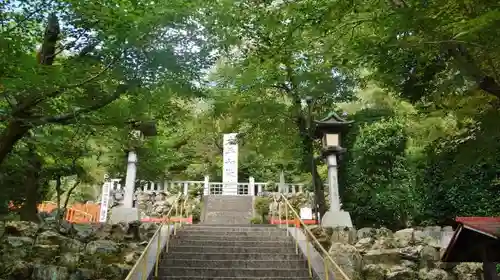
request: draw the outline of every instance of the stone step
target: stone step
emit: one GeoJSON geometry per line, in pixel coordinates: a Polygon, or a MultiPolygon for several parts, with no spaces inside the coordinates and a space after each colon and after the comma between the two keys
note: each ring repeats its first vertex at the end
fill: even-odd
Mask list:
{"type": "Polygon", "coordinates": [[[217,251],[218,252],[179,252],[181,251],[174,252],[170,251],[165,258],[168,259],[193,259],[214,260],[268,260],[283,261],[302,260],[304,259],[303,255],[288,252],[282,253],[272,252],[274,253],[260,253],[256,252],[240,253],[229,253],[217,251]]]}
{"type": "Polygon", "coordinates": [[[187,224],[183,226],[190,228],[210,227],[214,227],[231,228],[236,227],[255,228],[277,228],[277,225],[265,224],[250,224],[230,225],[223,224],[213,225],[207,225],[209,226],[202,224],[187,224]]]}
{"type": "Polygon", "coordinates": [[[285,229],[279,228],[275,226],[269,227],[247,226],[243,226],[236,224],[230,227],[224,227],[217,224],[209,225],[203,224],[203,226],[189,227],[185,227],[181,229],[182,232],[187,231],[192,231],[190,232],[199,231],[222,232],[281,232],[286,233],[285,229]]]}
{"type": "Polygon", "coordinates": [[[218,210],[209,210],[211,211],[206,213],[209,214],[213,216],[217,216],[234,217],[240,217],[250,215],[254,214],[253,213],[253,211],[247,211],[249,210],[243,211],[239,211],[227,209],[222,209],[218,210]]]}
{"type": "Polygon", "coordinates": [[[294,242],[290,239],[280,240],[269,241],[271,240],[248,240],[244,237],[242,237],[237,240],[220,239],[218,240],[197,240],[190,238],[177,238],[172,241],[171,246],[202,246],[207,245],[221,247],[253,247],[257,248],[266,247],[273,247],[294,246],[294,242]]]}
{"type": "Polygon", "coordinates": [[[239,280],[289,280],[287,279],[294,280],[310,280],[310,278],[308,277],[216,277],[196,276],[161,276],[157,279],[166,280],[189,280],[193,279],[194,280],[198,279],[209,280],[234,280],[232,279],[239,280]]]}
{"type": "Polygon", "coordinates": [[[211,217],[209,216],[205,218],[204,223],[205,224],[218,224],[222,222],[228,224],[228,225],[233,224],[239,224],[243,222],[248,221],[249,224],[251,219],[250,217],[235,218],[219,217],[211,217]]]}
{"type": "Polygon", "coordinates": [[[299,268],[250,268],[242,268],[234,269],[236,268],[196,267],[177,267],[171,266],[169,267],[164,267],[160,268],[160,272],[163,277],[167,276],[203,276],[207,279],[206,277],[306,277],[309,275],[307,269],[299,268]]]}
{"type": "Polygon", "coordinates": [[[229,260],[210,260],[202,259],[198,257],[198,259],[180,259],[175,257],[173,258],[168,258],[161,262],[160,267],[206,267],[213,268],[217,267],[238,269],[243,268],[265,268],[269,269],[276,268],[307,268],[307,263],[303,260],[272,260],[268,259],[250,260],[237,259],[229,260]]]}
{"type": "Polygon", "coordinates": [[[202,245],[200,246],[173,246],[168,250],[173,253],[180,252],[203,253],[214,253],[218,252],[231,253],[294,253],[296,249],[292,246],[255,247],[251,247],[235,246],[234,247],[226,246],[222,247],[218,246],[206,246],[202,245]]]}
{"type": "Polygon", "coordinates": [[[222,240],[231,242],[232,241],[246,240],[251,241],[261,241],[259,240],[268,241],[282,241],[289,240],[290,237],[287,236],[286,233],[281,233],[273,234],[270,232],[265,233],[257,232],[235,232],[222,234],[218,233],[208,232],[202,232],[201,234],[198,232],[183,232],[177,234],[176,238],[182,239],[197,240],[205,240],[207,241],[222,240]]]}
{"type": "Polygon", "coordinates": [[[229,224],[243,224],[245,223],[250,224],[250,221],[253,216],[252,212],[237,212],[215,211],[210,211],[205,214],[204,224],[222,224],[220,223],[229,224]]]}
{"type": "MultiPolygon", "coordinates": [[[[230,232],[226,231],[206,231],[198,230],[196,231],[179,231],[177,234],[178,237],[189,238],[192,236],[208,236],[210,237],[217,236],[221,238],[230,237],[238,238],[241,237],[256,238],[260,238],[264,239],[270,237],[281,237],[283,238],[287,236],[286,231],[234,231],[230,232]]],[[[217,239],[215,238],[209,238],[212,239],[217,239]]]]}

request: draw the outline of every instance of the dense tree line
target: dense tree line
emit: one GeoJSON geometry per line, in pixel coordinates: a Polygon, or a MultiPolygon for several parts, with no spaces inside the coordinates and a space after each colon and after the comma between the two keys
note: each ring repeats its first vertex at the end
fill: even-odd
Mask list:
{"type": "Polygon", "coordinates": [[[340,178],[343,206],[351,212],[357,226],[380,225],[403,227],[409,224],[446,223],[458,215],[498,215],[495,199],[498,183],[498,131],[495,127],[500,93],[500,33],[500,6],[489,1],[365,1],[188,1],[161,2],[108,0],[94,3],[71,0],[3,1],[0,6],[0,176],[2,211],[6,213],[9,200],[22,205],[22,219],[36,219],[36,203],[71,193],[75,199],[94,198],[105,172],[123,178],[127,151],[134,146],[140,156],[138,179],[202,179],[204,174],[220,180],[222,160],[222,133],[238,132],[240,147],[240,179],[245,180],[251,175],[259,181],[276,181],[283,169],[288,181],[305,182],[311,187],[311,174],[316,174],[315,191],[322,212],[327,208],[323,186],[327,167],[320,161],[310,164],[320,151],[319,143],[311,137],[310,120],[323,118],[330,112],[344,113],[355,122],[344,142],[349,152],[342,156],[340,178]],[[128,135],[134,124],[155,119],[159,135],[139,143],[130,143],[128,135]]]}

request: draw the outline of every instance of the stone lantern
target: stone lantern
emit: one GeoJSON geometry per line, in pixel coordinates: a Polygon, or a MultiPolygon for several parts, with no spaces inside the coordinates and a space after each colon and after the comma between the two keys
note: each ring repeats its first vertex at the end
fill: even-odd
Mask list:
{"type": "Polygon", "coordinates": [[[339,155],[347,150],[341,147],[341,140],[342,134],[345,134],[352,123],[352,121],[347,121],[341,118],[336,114],[332,112],[325,118],[318,121],[314,121],[314,138],[322,140],[322,156],[327,164],[328,170],[328,180],[330,207],[321,220],[322,227],[352,227],[352,221],[349,213],[341,210],[341,206],[338,183],[338,171],[337,164],[339,155]]]}
{"type": "Polygon", "coordinates": [[[141,144],[145,137],[157,136],[156,121],[148,121],[146,122],[132,122],[132,130],[130,134],[130,142],[132,143],[128,152],[128,156],[126,176],[125,185],[125,191],[123,205],[124,208],[133,208],[134,194],[135,190],[135,186],[137,167],[138,158],[137,157],[136,148],[141,144]]]}

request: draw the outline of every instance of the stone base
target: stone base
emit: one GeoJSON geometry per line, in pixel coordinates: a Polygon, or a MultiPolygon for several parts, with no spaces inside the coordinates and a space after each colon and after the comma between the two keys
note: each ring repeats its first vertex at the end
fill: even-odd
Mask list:
{"type": "Polygon", "coordinates": [[[329,210],[331,211],[327,211],[321,219],[321,223],[322,227],[333,227],[331,228],[340,227],[347,227],[351,228],[353,227],[351,218],[349,212],[343,211],[333,211],[329,210]]]}
{"type": "Polygon", "coordinates": [[[111,211],[109,221],[110,223],[115,224],[120,222],[124,222],[127,223],[140,220],[139,210],[136,208],[126,208],[119,207],[111,209],[111,211]]]}

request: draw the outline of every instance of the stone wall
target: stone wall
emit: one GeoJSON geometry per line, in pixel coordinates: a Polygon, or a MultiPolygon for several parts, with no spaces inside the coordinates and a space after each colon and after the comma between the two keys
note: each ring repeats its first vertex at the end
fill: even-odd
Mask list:
{"type": "MultiPolygon", "coordinates": [[[[137,207],[139,210],[141,218],[153,218],[164,217],[169,211],[175,202],[179,194],[170,194],[162,192],[151,193],[149,192],[138,192],[136,195],[137,203],[137,207]]],[[[181,206],[191,211],[200,203],[200,197],[198,197],[189,199],[184,205],[184,200],[181,198],[178,203],[179,211],[181,206]]],[[[176,215],[173,211],[172,215],[176,215]]]]}
{"type": "Polygon", "coordinates": [[[313,233],[325,247],[329,247],[329,254],[343,269],[352,280],[477,280],[481,279],[482,264],[476,263],[441,263],[439,260],[453,233],[452,227],[443,227],[409,228],[394,232],[384,228],[379,229],[369,228],[363,228],[358,230],[330,229],[323,229],[316,226],[311,228],[313,233]]]}
{"type": "MultiPolygon", "coordinates": [[[[269,199],[269,214],[277,216],[280,208],[282,209],[281,218],[285,218],[285,203],[282,198],[280,193],[272,192],[263,192],[259,194],[260,197],[264,197],[269,199]]],[[[295,210],[298,211],[303,207],[312,207],[313,198],[311,194],[300,192],[295,193],[291,193],[285,194],[286,197],[295,210]]],[[[289,212],[289,218],[293,218],[293,214],[289,212]]]]}
{"type": "Polygon", "coordinates": [[[67,280],[123,280],[140,255],[157,228],[156,224],[135,222],[128,224],[88,224],[74,225],[64,222],[60,224],[54,223],[44,223],[40,225],[31,222],[17,221],[12,221],[0,224],[0,279],[67,280]]]}

